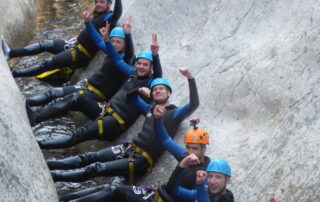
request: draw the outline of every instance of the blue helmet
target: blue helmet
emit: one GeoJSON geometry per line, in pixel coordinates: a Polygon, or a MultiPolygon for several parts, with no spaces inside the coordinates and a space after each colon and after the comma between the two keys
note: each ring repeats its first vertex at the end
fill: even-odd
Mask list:
{"type": "Polygon", "coordinates": [[[109,35],[110,38],[115,37],[125,38],[125,34],[123,28],[119,27],[115,27],[114,30],[113,28],[109,35]]]}
{"type": "Polygon", "coordinates": [[[168,81],[162,78],[158,78],[154,79],[151,83],[150,87],[151,91],[152,91],[155,86],[158,85],[163,85],[167,87],[169,90],[171,94],[172,92],[172,90],[170,85],[168,81]]]}
{"type": "Polygon", "coordinates": [[[215,172],[222,173],[230,177],[231,177],[231,168],[227,161],[226,161],[223,159],[215,159],[211,160],[207,167],[207,172],[215,172]]]}
{"type": "Polygon", "coordinates": [[[153,62],[153,58],[152,53],[150,50],[144,50],[142,51],[138,54],[137,59],[142,58],[144,58],[152,62],[153,62]]]}

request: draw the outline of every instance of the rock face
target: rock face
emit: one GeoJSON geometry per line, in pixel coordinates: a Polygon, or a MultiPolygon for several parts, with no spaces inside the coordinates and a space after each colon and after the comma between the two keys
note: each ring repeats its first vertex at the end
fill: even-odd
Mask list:
{"type": "MultiPolygon", "coordinates": [[[[36,142],[28,121],[25,110],[24,99],[21,95],[19,90],[14,80],[11,75],[7,62],[3,56],[2,49],[0,49],[0,87],[1,91],[0,102],[1,103],[0,110],[0,195],[1,201],[57,201],[57,197],[55,188],[42,154],[36,142]]],[[[35,17],[35,1],[21,0],[17,0],[7,1],[1,0],[0,6],[2,15],[0,29],[0,33],[6,36],[9,44],[21,44],[21,40],[27,40],[31,35],[32,27],[34,27],[35,17]]]]}
{"type": "MultiPolygon", "coordinates": [[[[249,0],[230,1],[226,0],[204,0],[192,2],[185,0],[136,0],[124,3],[124,16],[129,15],[133,16],[133,38],[136,45],[136,52],[149,47],[151,40],[151,33],[157,33],[164,75],[172,84],[174,92],[170,102],[180,105],[188,100],[187,81],[178,73],[178,67],[189,66],[197,81],[202,106],[194,113],[202,118],[201,126],[207,129],[211,137],[207,153],[211,158],[218,157],[224,158],[232,165],[232,184],[228,186],[234,193],[237,201],[265,201],[273,194],[279,195],[287,201],[320,201],[319,187],[320,183],[320,155],[318,150],[320,143],[319,132],[320,90],[319,51],[320,3],[316,1],[305,1],[291,0],[275,1],[263,0],[259,1],[249,0]]],[[[151,183],[159,176],[164,183],[169,171],[158,164],[153,174],[146,177],[145,181],[151,183]]],[[[186,123],[177,139],[181,140],[187,128],[186,123]]],[[[165,163],[171,160],[161,159],[165,163]]]]}

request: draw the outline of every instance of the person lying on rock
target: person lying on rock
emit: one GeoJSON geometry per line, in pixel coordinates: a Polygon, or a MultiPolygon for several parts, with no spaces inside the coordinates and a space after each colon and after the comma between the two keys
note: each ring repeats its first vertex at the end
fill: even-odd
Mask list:
{"type": "MultiPolygon", "coordinates": [[[[61,69],[69,67],[69,69],[63,71],[72,73],[76,68],[84,66],[91,60],[98,50],[98,48],[90,38],[87,29],[83,29],[76,39],[72,39],[68,41],[62,40],[44,40],[38,43],[32,44],[23,48],[10,49],[2,37],[2,46],[4,54],[6,55],[8,59],[16,57],[32,55],[47,51],[56,55],[47,59],[46,59],[39,64],[19,70],[12,69],[12,73],[13,77],[26,77],[35,76],[54,69],[61,69]]],[[[121,0],[115,0],[115,4],[114,11],[109,10],[112,4],[112,0],[95,0],[95,4],[94,15],[91,21],[95,29],[101,29],[105,24],[105,22],[110,22],[112,30],[114,28],[122,13],[122,7],[121,0]]]]}
{"type": "MultiPolygon", "coordinates": [[[[206,168],[210,160],[209,157],[205,157],[206,146],[209,138],[207,132],[201,128],[196,128],[195,124],[193,121],[194,128],[185,134],[185,149],[173,141],[168,134],[162,122],[157,123],[156,130],[157,136],[161,136],[161,144],[165,144],[166,149],[168,146],[170,153],[171,151],[180,162],[179,166],[175,170],[172,174],[166,188],[165,184],[158,188],[153,186],[145,185],[137,186],[119,185],[113,186],[108,184],[63,195],[59,197],[60,201],[99,201],[110,201],[108,200],[117,201],[129,202],[133,201],[135,202],[144,201],[159,201],[160,199],[167,202],[172,201],[194,201],[196,197],[196,191],[194,190],[196,185],[196,174],[197,170],[202,170],[206,168]],[[178,189],[173,191],[167,191],[171,186],[175,186],[175,182],[177,181],[177,177],[181,178],[182,184],[177,185],[178,189]],[[176,176],[183,169],[184,171],[182,176],[176,176]],[[178,196],[173,195],[178,193],[178,196]],[[178,197],[183,195],[183,197],[178,197]]],[[[165,112],[157,105],[153,113],[154,118],[157,120],[163,116],[165,112]]]]}
{"type": "MultiPolygon", "coordinates": [[[[81,111],[94,121],[98,115],[91,110],[90,102],[108,102],[122,86],[124,82],[128,79],[128,75],[123,73],[118,66],[112,63],[111,59],[108,55],[104,61],[101,68],[96,72],[87,80],[82,81],[75,85],[72,85],[59,88],[53,88],[46,92],[32,97],[26,100],[26,106],[30,123],[33,126],[50,118],[65,114],[69,111],[81,111]],[[46,104],[54,100],[55,101],[46,106],[37,110],[33,113],[30,106],[37,106],[46,104]]],[[[130,61],[133,59],[134,53],[133,45],[131,35],[131,27],[130,18],[126,18],[123,28],[117,27],[112,30],[109,35],[111,42],[113,46],[125,63],[130,64],[130,61]]],[[[90,18],[90,14],[86,10],[83,14],[86,22],[88,22],[90,18]]],[[[102,37],[97,33],[96,34],[102,41],[104,44],[102,37]]],[[[98,32],[95,29],[90,31],[98,32]]]]}
{"type": "Polygon", "coordinates": [[[197,202],[233,202],[234,198],[232,192],[226,188],[227,184],[230,182],[231,174],[231,168],[227,161],[223,159],[214,159],[210,161],[205,173],[205,171],[197,171],[197,202]],[[205,188],[205,183],[206,178],[207,180],[208,189],[205,188]]]}
{"type": "Polygon", "coordinates": [[[142,87],[148,87],[153,79],[161,77],[162,73],[160,61],[158,53],[159,49],[156,36],[154,33],[151,47],[151,51],[147,50],[142,51],[138,54],[135,68],[125,63],[112,45],[108,36],[109,23],[108,22],[106,28],[101,29],[101,33],[103,33],[106,43],[102,41],[105,45],[107,54],[122,73],[129,77],[115,95],[107,102],[98,102],[91,99],[85,100],[86,111],[86,115],[91,118],[98,117],[95,121],[91,121],[86,125],[77,129],[70,134],[60,138],[49,140],[38,141],[39,145],[41,149],[53,149],[68,148],[84,141],[95,139],[112,140],[126,131],[136,120],[142,113],[139,109],[134,106],[136,100],[130,99],[130,95],[138,89],[142,87]]]}
{"type": "MultiPolygon", "coordinates": [[[[103,149],[99,151],[87,153],[59,160],[47,160],[48,167],[52,170],[55,169],[68,169],[81,168],[76,170],[63,171],[59,170],[51,172],[54,181],[80,182],[98,176],[122,176],[128,179],[129,184],[134,184],[134,178],[142,175],[149,171],[165,150],[163,146],[158,142],[154,129],[154,118],[152,113],[153,105],[145,103],[136,95],[131,95],[137,102],[137,106],[143,111],[146,116],[142,129],[132,141],[124,141],[119,145],[103,149]]],[[[166,111],[163,116],[164,124],[172,137],[175,135],[181,122],[195,110],[199,106],[199,101],[195,81],[188,69],[189,68],[180,68],[181,74],[188,78],[190,93],[190,102],[184,106],[180,107],[170,104],[168,100],[172,91],[168,82],[161,78],[154,79],[151,85],[151,93],[154,103],[165,107],[166,111]]],[[[139,90],[147,92],[145,88],[139,90]]]]}

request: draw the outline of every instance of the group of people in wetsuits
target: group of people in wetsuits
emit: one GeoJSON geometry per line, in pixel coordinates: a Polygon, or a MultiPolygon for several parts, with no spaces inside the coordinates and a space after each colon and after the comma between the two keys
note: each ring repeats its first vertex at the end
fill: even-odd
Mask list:
{"type": "MultiPolygon", "coordinates": [[[[56,54],[35,66],[19,70],[12,70],[12,76],[17,77],[35,76],[55,69],[62,70],[67,67],[74,69],[86,65],[99,49],[107,54],[100,69],[89,78],[74,85],[53,88],[46,92],[26,99],[26,108],[31,127],[53,117],[65,114],[69,111],[81,111],[91,120],[88,124],[73,131],[68,135],[56,139],[37,141],[41,149],[58,149],[70,147],[82,142],[93,139],[112,140],[118,137],[128,129],[142,113],[145,117],[141,130],[132,140],[124,140],[121,144],[93,152],[86,153],[58,160],[46,160],[54,181],[80,182],[99,176],[122,176],[127,179],[128,185],[103,185],[59,196],[60,201],[170,201],[200,201],[228,202],[235,201],[232,192],[226,188],[231,178],[231,168],[227,161],[218,158],[212,159],[205,155],[206,151],[206,146],[209,142],[209,135],[206,130],[198,127],[199,118],[191,118],[192,129],[185,134],[184,145],[180,145],[173,140],[181,123],[195,111],[199,105],[199,99],[195,80],[188,67],[179,68],[181,75],[187,79],[189,87],[189,102],[180,107],[169,103],[169,99],[172,93],[172,89],[168,81],[162,78],[162,69],[159,56],[159,47],[156,34],[152,34],[152,42],[149,50],[143,50],[135,57],[131,31],[132,27],[130,17],[126,17],[122,27],[115,26],[122,13],[121,0],[115,0],[114,12],[110,10],[113,0],[95,0],[95,9],[82,12],[86,27],[73,42],[61,40],[47,40],[18,49],[10,49],[2,38],[2,49],[7,59],[16,57],[32,55],[45,51],[56,54]],[[167,183],[158,187],[147,185],[134,185],[136,178],[152,171],[153,166],[165,150],[169,152],[174,156],[178,163],[167,183]],[[33,106],[40,106],[36,111],[32,110],[33,106]]],[[[280,201],[277,197],[269,201],[280,201]]]]}

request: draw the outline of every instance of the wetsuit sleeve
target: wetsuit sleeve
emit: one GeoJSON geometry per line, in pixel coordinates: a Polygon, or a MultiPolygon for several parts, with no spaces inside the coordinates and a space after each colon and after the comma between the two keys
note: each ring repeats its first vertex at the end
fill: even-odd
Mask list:
{"type": "Polygon", "coordinates": [[[153,72],[153,77],[156,78],[162,77],[162,69],[160,61],[159,55],[153,55],[153,68],[154,74],[153,72]]]}
{"type": "Polygon", "coordinates": [[[139,88],[136,88],[128,92],[127,97],[127,98],[130,102],[133,105],[137,108],[145,115],[146,115],[151,107],[151,105],[146,103],[139,95],[139,91],[138,93],[139,88]]]}
{"type": "Polygon", "coordinates": [[[185,169],[186,168],[182,168],[179,166],[177,166],[175,170],[173,172],[171,176],[167,185],[167,192],[170,193],[176,197],[180,199],[187,200],[195,200],[197,195],[197,191],[195,190],[191,190],[184,188],[180,186],[183,173],[185,169]]]}
{"type": "Polygon", "coordinates": [[[210,202],[210,199],[209,198],[207,189],[206,189],[204,184],[200,184],[202,185],[197,185],[196,188],[197,193],[196,194],[196,198],[198,202],[210,202]]]}
{"type": "Polygon", "coordinates": [[[124,61],[120,56],[112,45],[110,41],[105,43],[106,47],[106,52],[107,54],[110,58],[113,63],[119,70],[120,71],[124,74],[128,76],[132,74],[137,70],[126,63],[124,61]]]}
{"type": "Polygon", "coordinates": [[[91,22],[85,22],[86,27],[88,32],[90,36],[90,37],[97,47],[102,50],[102,51],[106,53],[106,46],[104,40],[101,36],[97,31],[91,22]]]}
{"type": "Polygon", "coordinates": [[[175,142],[169,135],[165,127],[164,126],[162,119],[155,119],[155,132],[158,139],[165,148],[169,152],[178,160],[182,159],[185,153],[185,148],[175,142]]]}
{"type": "Polygon", "coordinates": [[[127,64],[131,64],[131,62],[133,58],[134,52],[134,48],[132,39],[131,34],[126,34],[125,39],[125,55],[124,60],[127,64]]]}
{"type": "Polygon", "coordinates": [[[189,92],[190,92],[189,96],[190,102],[187,104],[181,107],[177,108],[173,114],[173,118],[175,119],[182,120],[186,118],[196,110],[199,105],[199,100],[197,88],[196,83],[194,78],[190,79],[188,79],[189,87],[189,92]]]}
{"type": "Polygon", "coordinates": [[[115,0],[115,4],[113,14],[110,20],[109,21],[111,30],[115,27],[117,22],[121,16],[122,14],[122,4],[121,0],[115,0]]]}

